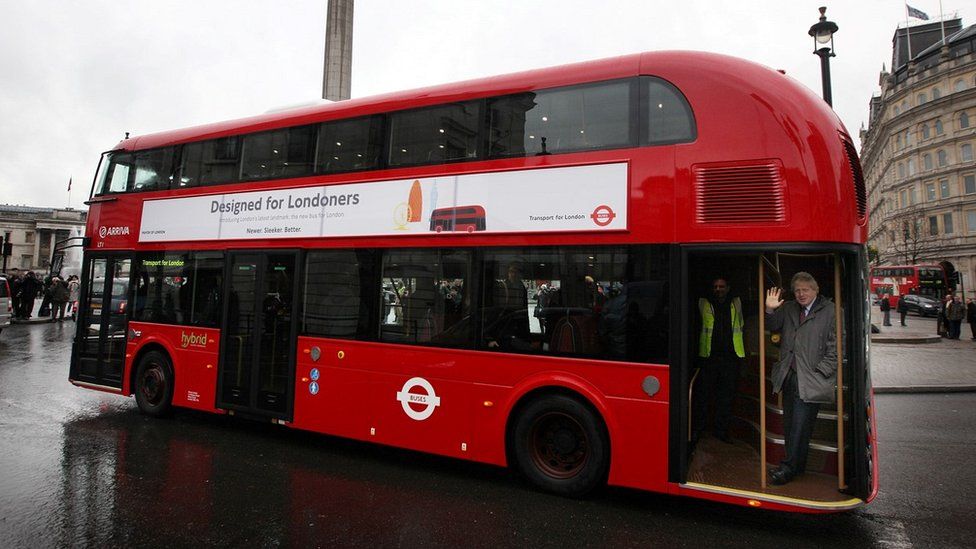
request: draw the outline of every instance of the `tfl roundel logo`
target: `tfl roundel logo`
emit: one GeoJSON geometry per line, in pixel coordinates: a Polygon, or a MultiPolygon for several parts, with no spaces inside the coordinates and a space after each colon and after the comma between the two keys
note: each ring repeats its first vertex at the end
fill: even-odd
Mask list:
{"type": "Polygon", "coordinates": [[[435,393],[433,386],[426,379],[419,377],[414,377],[407,381],[396,395],[397,400],[401,402],[403,410],[412,420],[422,421],[428,419],[434,412],[436,407],[440,406],[440,398],[435,393]],[[412,392],[412,390],[418,390],[421,392],[412,392]]]}
{"type": "Polygon", "coordinates": [[[616,215],[610,207],[606,205],[601,205],[596,207],[590,216],[596,225],[604,227],[610,224],[616,216],[616,215]]]}

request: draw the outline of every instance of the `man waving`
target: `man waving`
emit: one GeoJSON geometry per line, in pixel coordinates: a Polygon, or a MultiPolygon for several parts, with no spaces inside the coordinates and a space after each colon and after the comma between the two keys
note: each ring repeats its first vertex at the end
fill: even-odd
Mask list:
{"type": "Polygon", "coordinates": [[[820,405],[834,402],[836,385],[836,364],[837,356],[835,310],[831,300],[819,295],[819,287],[813,276],[805,272],[797,272],[792,279],[791,284],[795,301],[783,302],[780,288],[769,288],[765,302],[766,323],[769,330],[781,333],[780,359],[774,367],[772,374],[775,392],[783,395],[786,457],[779,467],[770,471],[771,483],[775,485],[786,484],[805,470],[809,444],[820,405]]]}

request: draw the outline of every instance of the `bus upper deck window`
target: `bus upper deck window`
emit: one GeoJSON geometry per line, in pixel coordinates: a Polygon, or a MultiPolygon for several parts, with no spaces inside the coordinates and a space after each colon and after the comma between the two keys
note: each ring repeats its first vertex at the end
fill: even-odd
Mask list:
{"type": "Polygon", "coordinates": [[[693,113],[688,103],[680,91],[669,83],[653,77],[643,77],[642,81],[641,92],[644,116],[641,144],[663,144],[695,141],[696,136],[696,128],[693,113]]]}
{"type": "Polygon", "coordinates": [[[133,155],[130,153],[107,153],[102,162],[98,191],[96,194],[109,194],[126,192],[129,187],[129,182],[132,171],[133,155]]]}

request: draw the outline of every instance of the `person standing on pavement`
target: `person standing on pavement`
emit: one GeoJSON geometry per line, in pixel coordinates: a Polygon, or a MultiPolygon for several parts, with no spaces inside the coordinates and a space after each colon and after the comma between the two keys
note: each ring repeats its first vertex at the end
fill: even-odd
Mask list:
{"type": "Polygon", "coordinates": [[[41,281],[37,279],[36,275],[32,271],[28,271],[21,285],[21,296],[20,300],[21,310],[20,318],[27,320],[31,318],[33,313],[34,301],[42,287],[41,281]]]}
{"type": "Polygon", "coordinates": [[[976,340],[976,303],[972,297],[967,300],[966,310],[966,314],[967,322],[969,323],[972,334],[972,340],[976,340]]]}
{"type": "Polygon", "coordinates": [[[780,466],[770,471],[771,483],[782,486],[804,472],[813,429],[821,404],[830,404],[835,400],[837,355],[835,305],[830,299],[819,295],[819,287],[813,276],[805,272],[798,272],[792,278],[791,285],[795,299],[785,303],[781,297],[782,289],[774,287],[767,291],[765,308],[768,330],[781,333],[780,360],[774,365],[772,376],[774,393],[781,393],[783,400],[785,448],[786,455],[780,466]]]}
{"type": "Polygon", "coordinates": [[[880,309],[883,314],[883,326],[891,327],[890,318],[890,313],[891,307],[888,295],[882,294],[879,300],[880,309]]]}
{"type": "Polygon", "coordinates": [[[959,296],[955,296],[948,303],[946,307],[946,316],[948,324],[948,339],[960,339],[961,323],[966,314],[966,309],[959,296]]]}
{"type": "Polygon", "coordinates": [[[898,298],[897,311],[900,316],[900,323],[902,327],[907,326],[906,322],[906,318],[908,310],[907,304],[904,299],[904,294],[898,298]]]}
{"type": "Polygon", "coordinates": [[[51,322],[60,321],[64,320],[65,309],[70,296],[67,284],[59,277],[53,277],[50,290],[51,298],[51,322]]]}
{"type": "Polygon", "coordinates": [[[20,304],[22,289],[23,278],[21,277],[19,269],[14,268],[10,270],[10,277],[7,279],[10,287],[11,301],[11,305],[14,318],[20,318],[20,304]]]}
{"type": "Polygon", "coordinates": [[[950,323],[948,317],[948,311],[953,299],[951,294],[947,294],[943,300],[939,304],[937,333],[942,337],[949,337],[950,333],[950,323]]]}
{"type": "Polygon", "coordinates": [[[699,389],[694,395],[693,440],[697,441],[706,427],[708,408],[714,409],[714,436],[723,442],[732,443],[729,430],[737,384],[741,367],[745,357],[743,335],[744,317],[740,298],[729,296],[730,286],[724,276],[712,280],[711,296],[698,299],[699,320],[701,326],[699,340],[700,382],[699,389]]]}
{"type": "Polygon", "coordinates": [[[77,303],[80,298],[80,282],[77,275],[72,275],[68,277],[67,285],[69,293],[68,306],[72,319],[75,319],[75,314],[77,303]]]}

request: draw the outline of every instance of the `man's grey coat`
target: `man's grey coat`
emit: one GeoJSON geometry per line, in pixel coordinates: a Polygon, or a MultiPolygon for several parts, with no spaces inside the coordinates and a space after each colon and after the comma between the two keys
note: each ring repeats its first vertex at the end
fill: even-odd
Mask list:
{"type": "Polygon", "coordinates": [[[805,402],[818,403],[834,403],[836,396],[836,379],[837,353],[834,303],[830,299],[818,295],[807,317],[800,325],[800,312],[803,308],[795,301],[785,302],[771,314],[766,314],[766,329],[781,333],[780,360],[775,364],[772,374],[775,393],[781,393],[791,362],[795,356],[798,389],[800,398],[805,402]]]}

